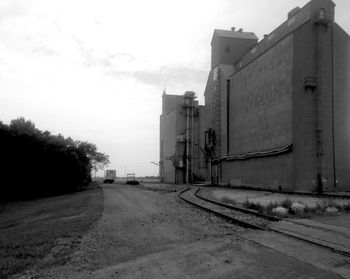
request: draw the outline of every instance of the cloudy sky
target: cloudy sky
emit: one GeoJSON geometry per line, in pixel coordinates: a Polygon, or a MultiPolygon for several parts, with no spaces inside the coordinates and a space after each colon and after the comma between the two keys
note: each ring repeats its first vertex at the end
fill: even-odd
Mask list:
{"type": "MultiPolygon", "coordinates": [[[[187,89],[197,92],[201,101],[210,65],[210,42],[214,28],[228,29],[232,26],[256,33],[259,38],[270,32],[285,20],[288,12],[292,8],[306,4],[307,0],[149,0],[0,0],[0,121],[7,123],[12,119],[22,116],[36,124],[37,128],[77,139],[95,143],[100,151],[110,155],[110,168],[117,169],[117,175],[122,175],[126,172],[134,172],[138,175],[158,175],[158,168],[150,161],[159,162],[159,117],[161,110],[161,96],[165,84],[168,94],[183,94],[187,89]]],[[[336,21],[350,34],[350,0],[336,0],[336,21]]]]}

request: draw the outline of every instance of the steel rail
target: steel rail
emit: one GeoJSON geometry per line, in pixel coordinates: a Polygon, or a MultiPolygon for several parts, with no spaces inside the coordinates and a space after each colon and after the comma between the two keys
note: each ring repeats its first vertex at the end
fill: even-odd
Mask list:
{"type": "Polygon", "coordinates": [[[271,221],[279,221],[282,219],[277,217],[257,212],[256,211],[244,208],[226,204],[224,203],[207,198],[204,197],[200,195],[199,194],[200,189],[199,189],[195,192],[195,196],[198,198],[206,201],[212,203],[228,208],[239,211],[257,216],[271,221]]]}
{"type": "Polygon", "coordinates": [[[178,195],[181,199],[188,203],[192,205],[200,208],[206,211],[214,214],[230,222],[246,228],[257,229],[263,230],[263,227],[253,224],[234,218],[233,218],[222,213],[211,209],[194,202],[190,200],[185,198],[182,194],[190,190],[191,189],[189,186],[189,188],[182,190],[178,195]]]}

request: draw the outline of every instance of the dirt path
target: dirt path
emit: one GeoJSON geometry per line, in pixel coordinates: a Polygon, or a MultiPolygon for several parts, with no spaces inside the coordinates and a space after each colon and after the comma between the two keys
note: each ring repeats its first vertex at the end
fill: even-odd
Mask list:
{"type": "Polygon", "coordinates": [[[80,250],[76,252],[69,264],[48,270],[42,270],[33,277],[42,278],[214,278],[342,278],[333,273],[306,263],[291,256],[287,256],[268,248],[243,240],[233,232],[237,229],[241,234],[245,231],[191,207],[178,199],[177,194],[173,192],[148,190],[141,187],[117,185],[104,186],[104,212],[102,217],[94,228],[83,238],[80,250]]]}

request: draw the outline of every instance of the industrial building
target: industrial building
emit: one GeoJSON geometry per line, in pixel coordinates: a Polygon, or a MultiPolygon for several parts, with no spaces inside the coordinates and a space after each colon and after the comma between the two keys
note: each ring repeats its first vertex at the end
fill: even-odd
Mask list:
{"type": "Polygon", "coordinates": [[[187,92],[182,96],[163,94],[163,109],[160,121],[160,174],[163,181],[175,183],[192,183],[201,180],[213,184],[296,191],[345,191],[350,189],[350,37],[334,20],[335,4],[329,0],[312,0],[302,8],[298,7],[289,12],[285,22],[259,41],[255,34],[241,30],[215,30],[211,44],[211,68],[204,94],[206,103],[202,106],[198,105],[193,92],[187,92]]]}
{"type": "Polygon", "coordinates": [[[205,160],[205,153],[201,150],[200,139],[200,133],[203,129],[203,125],[200,126],[200,119],[199,115],[203,114],[204,106],[199,106],[194,92],[188,91],[183,96],[173,95],[169,95],[164,92],[162,98],[162,114],[160,118],[160,177],[163,182],[174,183],[191,183],[196,180],[204,180],[205,172],[202,167],[205,160]]]}

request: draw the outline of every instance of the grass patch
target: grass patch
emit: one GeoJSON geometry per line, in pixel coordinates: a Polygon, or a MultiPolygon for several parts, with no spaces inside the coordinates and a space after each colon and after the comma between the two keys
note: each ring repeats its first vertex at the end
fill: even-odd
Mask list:
{"type": "Polygon", "coordinates": [[[7,204],[5,208],[0,214],[0,278],[4,278],[35,266],[43,267],[64,264],[69,258],[71,254],[77,247],[82,236],[98,218],[102,212],[102,191],[97,186],[84,191],[68,195],[64,195],[30,201],[7,204]]]}
{"type": "Polygon", "coordinates": [[[242,202],[238,202],[231,198],[225,196],[220,199],[221,202],[228,204],[232,204],[237,206],[241,206],[248,209],[253,210],[260,213],[271,215],[275,215],[284,217],[288,217],[309,218],[317,215],[330,214],[335,214],[339,212],[350,212],[350,201],[346,202],[341,200],[331,199],[322,199],[313,206],[294,201],[288,198],[278,202],[274,201],[263,205],[258,202],[254,202],[250,201],[248,197],[242,202]],[[275,209],[278,207],[282,207],[286,209],[286,212],[281,212],[281,208],[275,209]]]}
{"type": "Polygon", "coordinates": [[[302,209],[296,205],[299,203],[294,204],[293,200],[288,198],[280,202],[271,202],[266,205],[262,205],[259,203],[250,202],[247,198],[243,203],[243,207],[262,213],[270,215],[277,215],[274,211],[275,208],[280,207],[286,208],[289,216],[308,218],[313,216],[327,213],[327,209],[332,208],[336,208],[340,212],[350,212],[350,203],[340,204],[333,200],[326,200],[319,203],[312,207],[307,205],[302,205],[302,209]]]}

